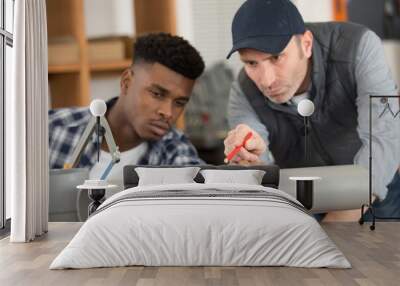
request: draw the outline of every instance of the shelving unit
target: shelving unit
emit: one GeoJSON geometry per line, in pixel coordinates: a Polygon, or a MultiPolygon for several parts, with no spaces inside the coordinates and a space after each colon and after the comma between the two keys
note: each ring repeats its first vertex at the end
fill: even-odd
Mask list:
{"type": "MultiPolygon", "coordinates": [[[[49,65],[49,79],[51,99],[51,108],[75,106],[87,106],[90,102],[90,81],[92,73],[119,72],[130,66],[131,59],[112,61],[101,63],[88,63],[88,42],[85,31],[84,4],[84,0],[47,0],[48,38],[72,37],[77,42],[79,53],[79,60],[75,63],[69,64],[49,65]]],[[[140,34],[145,32],[160,31],[175,33],[176,28],[175,17],[175,0],[133,0],[135,7],[136,33],[140,34]]]]}
{"type": "MultiPolygon", "coordinates": [[[[122,71],[131,65],[131,59],[112,61],[97,63],[89,63],[88,56],[88,41],[85,28],[84,0],[47,0],[47,14],[48,38],[50,39],[66,37],[72,39],[77,44],[79,53],[79,58],[76,63],[49,65],[48,69],[49,75],[50,98],[51,108],[55,108],[75,106],[85,106],[89,105],[91,99],[90,88],[90,82],[93,75],[100,73],[102,74],[107,73],[114,74],[122,71]]],[[[175,0],[132,0],[134,3],[136,34],[140,34],[148,32],[162,31],[176,34],[175,5],[175,0]]],[[[178,122],[178,127],[183,128],[183,117],[178,122]]],[[[64,56],[60,53],[60,57],[64,56]]]]}
{"type": "Polygon", "coordinates": [[[55,74],[66,73],[70,73],[79,72],[80,70],[80,65],[78,64],[65,64],[63,65],[49,65],[48,70],[49,74],[55,74]]]}
{"type": "Polygon", "coordinates": [[[77,63],[64,65],[49,66],[49,77],[50,93],[51,97],[50,101],[53,108],[69,106],[82,106],[87,105],[90,101],[90,92],[89,87],[90,75],[87,57],[87,40],[85,35],[83,11],[83,0],[47,0],[47,16],[48,38],[67,37],[72,37],[78,46],[79,52],[79,59],[77,63]]]}
{"type": "MultiPolygon", "coordinates": [[[[113,61],[101,63],[90,64],[88,60],[88,42],[85,31],[84,4],[84,0],[47,0],[48,39],[55,38],[68,37],[74,40],[78,46],[79,58],[76,63],[66,64],[48,65],[50,92],[51,98],[50,100],[52,108],[56,108],[74,106],[87,106],[90,102],[91,98],[90,93],[90,81],[92,72],[117,72],[129,67],[131,60],[113,61]]],[[[60,53],[60,57],[64,56],[60,53]]]]}
{"type": "Polygon", "coordinates": [[[98,63],[93,63],[89,64],[90,71],[93,72],[102,72],[117,71],[122,70],[128,68],[131,64],[132,63],[131,59],[125,59],[127,60],[114,61],[110,62],[98,63]]]}

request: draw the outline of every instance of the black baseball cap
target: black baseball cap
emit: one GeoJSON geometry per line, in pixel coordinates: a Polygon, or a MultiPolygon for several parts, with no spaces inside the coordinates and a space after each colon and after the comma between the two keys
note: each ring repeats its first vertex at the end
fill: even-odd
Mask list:
{"type": "Polygon", "coordinates": [[[248,0],[241,5],[235,15],[232,24],[232,34],[233,46],[227,57],[228,58],[235,52],[242,48],[249,48],[254,49],[271,54],[279,54],[287,45],[293,35],[302,34],[306,31],[303,19],[295,5],[288,0],[248,0]]]}

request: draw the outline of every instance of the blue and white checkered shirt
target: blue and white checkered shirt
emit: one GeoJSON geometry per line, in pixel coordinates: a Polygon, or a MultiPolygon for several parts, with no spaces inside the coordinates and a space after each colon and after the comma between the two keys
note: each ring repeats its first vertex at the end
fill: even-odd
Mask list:
{"type": "MultiPolygon", "coordinates": [[[[49,152],[50,168],[55,169],[63,168],[64,164],[70,162],[73,153],[84,131],[92,116],[90,112],[89,108],[63,108],[59,109],[49,110],[49,152]]],[[[157,141],[148,141],[148,147],[147,151],[137,163],[141,165],[184,165],[205,164],[199,157],[194,147],[182,132],[172,128],[171,131],[157,141]]],[[[88,143],[81,156],[77,167],[90,169],[96,162],[97,158],[96,136],[92,136],[93,138],[88,143]]],[[[116,101],[114,99],[106,103],[109,107],[116,101]]]]}

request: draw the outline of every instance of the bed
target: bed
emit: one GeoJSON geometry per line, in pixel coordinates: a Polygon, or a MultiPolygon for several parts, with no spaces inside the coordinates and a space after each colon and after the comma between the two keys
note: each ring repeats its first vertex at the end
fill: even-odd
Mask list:
{"type": "Polygon", "coordinates": [[[343,254],[330,239],[310,213],[293,197],[277,189],[279,181],[279,168],[275,166],[254,166],[250,167],[230,166],[199,166],[191,181],[181,181],[185,176],[175,175],[190,167],[169,167],[127,166],[123,169],[125,190],[107,199],[85,223],[72,240],[50,265],[50,269],[109,267],[136,265],[153,266],[273,266],[351,268],[350,264],[343,254]],[[247,180],[246,172],[257,173],[259,185],[247,180]],[[226,173],[230,174],[227,181],[221,182],[226,173]],[[164,176],[161,184],[156,183],[160,176],[164,176]],[[161,175],[155,175],[161,170],[161,175]]]}

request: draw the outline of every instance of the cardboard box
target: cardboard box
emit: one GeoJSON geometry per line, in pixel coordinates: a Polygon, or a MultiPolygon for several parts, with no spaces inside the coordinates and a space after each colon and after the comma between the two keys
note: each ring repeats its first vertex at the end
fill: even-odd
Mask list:
{"type": "Polygon", "coordinates": [[[48,50],[48,61],[49,65],[75,64],[79,64],[79,47],[77,42],[73,38],[69,37],[63,38],[53,38],[49,39],[48,50]]]}
{"type": "Polygon", "coordinates": [[[127,38],[123,37],[112,37],[106,38],[94,39],[89,41],[88,57],[90,63],[94,63],[114,61],[123,60],[128,57],[127,50],[127,38]]]}

